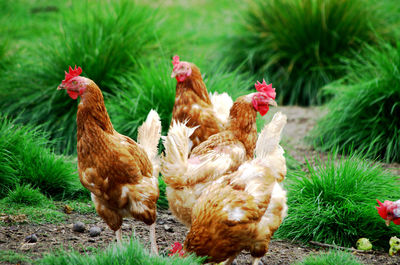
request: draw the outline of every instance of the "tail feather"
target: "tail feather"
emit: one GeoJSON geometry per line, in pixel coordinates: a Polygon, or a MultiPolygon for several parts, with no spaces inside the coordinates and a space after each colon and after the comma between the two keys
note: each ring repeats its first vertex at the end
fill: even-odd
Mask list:
{"type": "Polygon", "coordinates": [[[159,168],[160,166],[160,162],[158,156],[158,146],[161,135],[161,123],[160,118],[158,114],[155,110],[151,110],[148,115],[145,121],[138,129],[138,135],[137,140],[140,145],[146,152],[149,158],[153,165],[154,171],[154,175],[158,175],[159,168]]]}
{"type": "Polygon", "coordinates": [[[284,150],[279,144],[281,138],[281,134],[284,127],[286,125],[287,119],[286,115],[282,114],[281,112],[277,112],[274,116],[272,120],[269,124],[265,125],[258,138],[256,145],[256,157],[263,160],[267,165],[269,167],[273,169],[278,175],[277,179],[279,182],[283,180],[286,175],[287,170],[286,165],[286,160],[284,156],[284,150]]]}
{"type": "Polygon", "coordinates": [[[286,125],[287,119],[286,115],[282,114],[281,112],[277,112],[269,124],[265,125],[258,138],[256,145],[256,157],[262,158],[267,156],[273,152],[278,148],[281,137],[281,133],[285,125],[286,125]]]}
{"type": "Polygon", "coordinates": [[[219,94],[215,91],[212,95],[210,92],[210,99],[213,106],[213,108],[217,118],[225,125],[228,121],[230,110],[233,104],[233,101],[231,97],[226,93],[219,94]]]}
{"type": "Polygon", "coordinates": [[[163,137],[163,142],[165,149],[165,154],[162,160],[162,172],[164,179],[167,184],[172,181],[174,177],[181,177],[186,173],[188,165],[188,158],[190,150],[190,142],[189,138],[197,127],[193,128],[186,127],[185,123],[178,122],[174,120],[170,128],[166,137],[163,137]]]}

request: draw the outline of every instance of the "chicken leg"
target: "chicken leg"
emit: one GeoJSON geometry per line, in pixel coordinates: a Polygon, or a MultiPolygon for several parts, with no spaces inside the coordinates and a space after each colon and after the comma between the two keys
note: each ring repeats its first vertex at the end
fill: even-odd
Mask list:
{"type": "Polygon", "coordinates": [[[263,262],[262,262],[260,257],[256,258],[257,257],[253,257],[253,260],[252,265],[263,265],[263,262]]]}
{"type": "Polygon", "coordinates": [[[158,255],[158,247],[156,241],[156,236],[155,229],[156,223],[154,222],[151,226],[150,224],[150,229],[149,227],[150,233],[151,250],[154,254],[158,255]]]}
{"type": "Polygon", "coordinates": [[[121,228],[119,229],[116,231],[115,231],[117,242],[121,247],[122,243],[122,232],[121,228]]]}

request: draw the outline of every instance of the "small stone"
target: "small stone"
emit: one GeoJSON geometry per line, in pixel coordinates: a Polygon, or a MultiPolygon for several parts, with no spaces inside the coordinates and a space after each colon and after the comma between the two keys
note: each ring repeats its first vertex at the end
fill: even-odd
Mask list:
{"type": "Polygon", "coordinates": [[[36,243],[38,239],[37,238],[36,234],[32,234],[26,237],[25,238],[25,242],[30,243],[36,243]]]}
{"type": "Polygon", "coordinates": [[[232,265],[238,265],[236,260],[235,259],[232,263],[232,265]]]}
{"type": "Polygon", "coordinates": [[[94,227],[91,227],[89,231],[89,235],[92,237],[96,237],[100,235],[101,231],[102,230],[98,227],[96,226],[92,226],[94,227]]]}
{"type": "Polygon", "coordinates": [[[173,232],[173,228],[170,226],[166,224],[164,226],[165,231],[169,232],[173,232]]]}
{"type": "Polygon", "coordinates": [[[73,228],[72,228],[74,232],[79,232],[81,233],[85,231],[85,224],[83,222],[77,221],[79,222],[74,223],[73,228]]]}
{"type": "Polygon", "coordinates": [[[158,220],[158,222],[157,223],[161,225],[165,224],[165,221],[163,220],[158,220]]]}
{"type": "Polygon", "coordinates": [[[97,242],[95,240],[95,239],[90,238],[89,237],[88,242],[93,243],[97,242]]]}

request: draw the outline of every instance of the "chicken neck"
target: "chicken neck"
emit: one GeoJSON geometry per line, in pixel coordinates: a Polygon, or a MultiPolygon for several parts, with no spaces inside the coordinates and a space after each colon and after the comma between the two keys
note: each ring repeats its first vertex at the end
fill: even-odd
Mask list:
{"type": "MultiPolygon", "coordinates": [[[[199,98],[203,101],[208,104],[212,104],[209,96],[207,92],[207,90],[200,73],[196,71],[193,71],[190,77],[186,78],[183,82],[178,82],[176,88],[176,95],[184,95],[191,92],[193,93],[199,98]]],[[[187,97],[185,97],[180,96],[181,100],[182,100],[187,97]]],[[[182,102],[184,104],[188,102],[182,102]]]]}
{"type": "Polygon", "coordinates": [[[252,158],[256,144],[257,138],[257,130],[256,121],[257,113],[254,108],[251,104],[243,100],[238,99],[233,105],[230,111],[229,120],[227,129],[233,133],[237,139],[243,143],[246,149],[246,155],[247,159],[252,158]]]}
{"type": "Polygon", "coordinates": [[[99,88],[93,83],[86,88],[84,93],[81,97],[80,105],[78,105],[77,120],[77,135],[78,141],[87,130],[96,135],[96,131],[100,130],[107,133],[113,133],[114,129],[106,109],[104,102],[103,96],[99,88]]]}

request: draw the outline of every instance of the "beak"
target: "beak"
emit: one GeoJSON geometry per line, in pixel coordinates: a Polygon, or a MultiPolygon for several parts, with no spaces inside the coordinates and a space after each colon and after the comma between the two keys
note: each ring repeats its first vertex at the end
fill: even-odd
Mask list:
{"type": "Polygon", "coordinates": [[[272,106],[277,107],[278,106],[276,101],[272,99],[269,99],[268,102],[269,105],[272,106]]]}
{"type": "Polygon", "coordinates": [[[390,220],[386,220],[385,222],[386,226],[389,226],[390,224],[390,220]]]}
{"type": "Polygon", "coordinates": [[[172,70],[171,77],[171,78],[175,78],[177,75],[174,70],[173,72],[172,70]]]}
{"type": "Polygon", "coordinates": [[[66,88],[64,85],[64,84],[61,83],[57,88],[57,90],[67,89],[66,88]]]}

